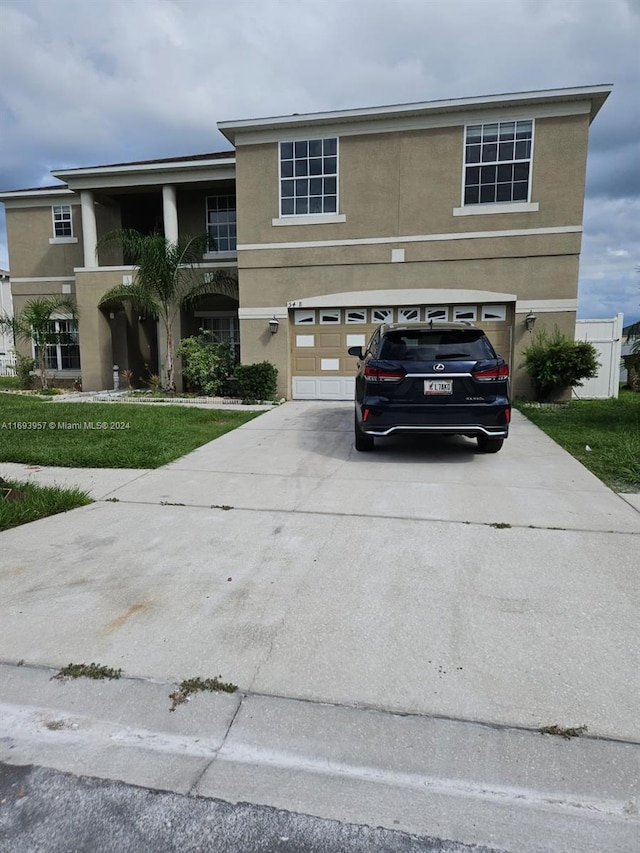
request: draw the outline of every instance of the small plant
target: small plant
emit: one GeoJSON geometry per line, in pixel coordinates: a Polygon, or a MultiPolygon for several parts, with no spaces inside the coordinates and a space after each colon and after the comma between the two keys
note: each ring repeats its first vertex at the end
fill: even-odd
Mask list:
{"type": "Polygon", "coordinates": [[[127,383],[127,389],[130,393],[134,390],[133,385],[134,371],[130,369],[126,369],[121,372],[122,377],[127,383]]]}
{"type": "Polygon", "coordinates": [[[524,361],[523,365],[533,384],[538,401],[544,402],[560,395],[567,389],[583,385],[581,380],[593,378],[597,375],[600,365],[596,358],[597,352],[594,346],[586,341],[577,341],[569,339],[556,328],[551,336],[544,330],[534,335],[532,342],[524,351],[524,361]]]}
{"type": "Polygon", "coordinates": [[[155,395],[162,391],[162,387],[161,380],[159,375],[151,372],[147,364],[145,367],[148,373],[148,378],[140,377],[141,381],[148,386],[152,394],[155,395]]]}
{"type": "Polygon", "coordinates": [[[71,663],[64,667],[52,678],[60,680],[83,677],[96,680],[113,679],[119,679],[122,673],[122,669],[115,669],[93,662],[89,664],[75,664],[71,663]]]}
{"type": "Polygon", "coordinates": [[[588,731],[587,725],[583,725],[578,727],[570,727],[564,728],[555,724],[549,726],[541,727],[539,730],[541,734],[547,734],[559,736],[565,739],[569,739],[578,737],[588,731]]]}
{"type": "Polygon", "coordinates": [[[74,390],[77,392],[82,392],[82,380],[81,376],[77,376],[74,380],[73,385],[74,390]]]}
{"type": "Polygon", "coordinates": [[[221,676],[205,679],[199,677],[183,680],[169,697],[172,701],[172,706],[169,711],[174,711],[178,705],[183,704],[188,701],[191,695],[200,692],[220,692],[233,693],[237,691],[237,685],[226,683],[221,681],[221,676]]]}
{"type": "Polygon", "coordinates": [[[278,369],[271,363],[265,360],[264,362],[248,365],[239,365],[234,369],[240,395],[244,401],[265,400],[272,400],[275,396],[277,385],[278,369]]]}
{"type": "Polygon", "coordinates": [[[20,353],[16,353],[16,366],[15,370],[19,388],[25,390],[30,390],[33,386],[33,372],[36,368],[36,362],[33,358],[25,356],[20,353]]]}

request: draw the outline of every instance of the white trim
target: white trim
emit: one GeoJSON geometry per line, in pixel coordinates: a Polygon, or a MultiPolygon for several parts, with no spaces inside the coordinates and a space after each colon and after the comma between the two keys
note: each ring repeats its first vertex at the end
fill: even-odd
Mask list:
{"type": "Polygon", "coordinates": [[[235,164],[230,160],[225,160],[216,165],[211,165],[206,168],[201,168],[204,161],[200,161],[200,167],[195,163],[190,171],[187,167],[181,168],[179,164],[165,164],[164,168],[157,171],[136,167],[129,167],[115,170],[111,173],[93,169],[81,170],[86,174],[61,172],[51,173],[58,178],[68,174],[68,180],[73,186],[74,190],[90,189],[95,190],[125,187],[151,187],[158,188],[165,184],[183,185],[188,184],[235,180],[235,164]]]}
{"type": "Polygon", "coordinates": [[[29,283],[52,282],[75,282],[75,276],[55,276],[33,277],[15,277],[11,276],[10,281],[13,283],[29,283]]]}
{"type": "Polygon", "coordinates": [[[462,127],[467,123],[491,123],[504,121],[563,117],[577,115],[589,115],[591,102],[585,101],[581,103],[551,104],[545,107],[537,107],[526,106],[483,110],[479,108],[473,112],[462,114],[453,112],[449,114],[443,113],[428,116],[389,118],[366,121],[355,121],[349,125],[339,123],[324,125],[307,125],[291,132],[288,128],[277,128],[273,130],[249,131],[240,133],[236,136],[234,144],[238,148],[244,145],[276,143],[280,141],[302,141],[309,138],[310,132],[320,132],[327,136],[338,136],[342,137],[462,127]]]}
{"type": "Polygon", "coordinates": [[[515,314],[542,313],[552,313],[573,312],[577,311],[578,299],[541,299],[539,300],[517,300],[515,310],[515,314]]]}
{"type": "Polygon", "coordinates": [[[0,199],[7,207],[16,208],[31,208],[48,206],[58,197],[65,197],[64,204],[80,205],[80,198],[71,190],[67,188],[56,188],[48,190],[35,190],[8,192],[0,193],[0,199]]]}
{"type": "MultiPolygon", "coordinates": [[[[291,309],[302,308],[307,309],[328,307],[329,308],[350,308],[354,306],[391,309],[395,307],[418,306],[484,303],[516,303],[517,295],[508,293],[466,289],[437,289],[417,288],[415,289],[388,289],[332,293],[290,301],[287,307],[291,309]]],[[[272,309],[241,309],[241,311],[254,310],[262,310],[266,311],[272,309]]]]}
{"type": "Polygon", "coordinates": [[[207,252],[203,254],[203,260],[215,260],[219,259],[224,260],[230,259],[229,260],[237,258],[237,251],[226,251],[224,252],[207,252]]]}
{"type": "Polygon", "coordinates": [[[78,237],[57,237],[49,238],[49,245],[64,244],[74,244],[78,243],[78,237]]]}
{"type": "Polygon", "coordinates": [[[503,203],[470,205],[465,207],[454,208],[452,212],[455,217],[459,216],[501,214],[524,213],[539,212],[539,202],[505,202],[503,203]]]}
{"type": "MultiPolygon", "coordinates": [[[[73,272],[95,272],[99,271],[110,272],[131,272],[137,269],[136,265],[128,266],[107,266],[85,267],[75,267],[73,272]]],[[[216,263],[201,263],[193,265],[197,268],[202,269],[233,268],[237,268],[237,263],[230,261],[221,261],[216,263]]],[[[45,281],[58,279],[43,278],[41,280],[45,281]]],[[[74,280],[72,278],[68,280],[74,280]]]]}
{"type": "Polygon", "coordinates": [[[95,167],[83,167],[72,169],[55,170],[50,173],[64,181],[68,177],[72,177],[127,174],[133,172],[158,172],[176,170],[198,169],[221,165],[235,165],[236,157],[214,158],[209,159],[176,161],[153,163],[133,163],[117,165],[107,165],[95,167]]]}
{"type": "Polygon", "coordinates": [[[74,273],[82,272],[130,272],[135,271],[137,267],[133,264],[128,266],[110,266],[82,267],[74,267],[74,273]]]}
{"type": "Polygon", "coordinates": [[[280,306],[278,307],[252,307],[238,309],[238,316],[240,320],[270,319],[274,316],[278,319],[287,319],[289,315],[288,308],[280,306]]]}
{"type": "Polygon", "coordinates": [[[294,215],[277,218],[273,218],[271,221],[272,226],[290,226],[309,225],[332,224],[346,222],[346,214],[328,214],[300,215],[294,215]]]}
{"type": "Polygon", "coordinates": [[[482,239],[561,234],[582,233],[582,226],[559,226],[548,227],[470,232],[404,236],[367,238],[336,240],[326,240],[272,243],[240,244],[236,247],[238,251],[255,251],[259,250],[316,248],[367,245],[381,245],[395,243],[406,243],[447,241],[469,239],[482,239]]]}
{"type": "Polygon", "coordinates": [[[500,110],[515,114],[517,110],[528,111],[534,118],[546,114],[565,115],[580,112],[590,114],[592,120],[612,90],[611,83],[592,86],[510,93],[465,98],[306,114],[218,122],[217,127],[225,137],[237,145],[282,139],[289,128],[304,128],[308,136],[310,126],[322,127],[322,134],[366,133],[381,132],[386,121],[389,131],[428,126],[429,119],[440,118],[441,123],[464,124],[472,113],[486,116],[489,110],[500,110]],[[412,128],[403,126],[412,123],[412,128]]]}

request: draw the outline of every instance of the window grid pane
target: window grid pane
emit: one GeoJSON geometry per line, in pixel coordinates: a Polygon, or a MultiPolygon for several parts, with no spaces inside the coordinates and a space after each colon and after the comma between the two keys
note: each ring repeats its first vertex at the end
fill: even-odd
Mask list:
{"type": "Polygon", "coordinates": [[[70,205],[53,205],[54,237],[72,237],[72,214],[70,205]]]}
{"type": "Polygon", "coordinates": [[[207,231],[209,239],[208,252],[231,252],[236,251],[237,238],[236,231],[236,201],[234,196],[215,196],[207,198],[207,231]]]}
{"type": "Polygon", "coordinates": [[[280,143],[280,216],[337,213],[337,138],[280,143]]]}
{"type": "Polygon", "coordinates": [[[529,196],[531,154],[533,122],[528,120],[468,126],[466,130],[465,151],[465,176],[464,205],[520,201],[526,201],[529,196]]]}
{"type": "MultiPolygon", "coordinates": [[[[77,322],[72,320],[51,320],[48,325],[48,333],[52,342],[45,347],[45,359],[46,369],[55,371],[64,370],[80,370],[80,356],[78,338],[77,322]]],[[[39,348],[34,346],[34,358],[39,361],[39,348]]]]}

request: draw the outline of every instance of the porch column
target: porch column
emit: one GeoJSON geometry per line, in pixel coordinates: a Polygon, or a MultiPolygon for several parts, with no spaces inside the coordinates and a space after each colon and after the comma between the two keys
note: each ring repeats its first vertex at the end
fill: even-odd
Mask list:
{"type": "Polygon", "coordinates": [[[82,190],[80,194],[81,200],[81,212],[83,237],[84,267],[94,268],[98,266],[97,249],[97,230],[95,213],[93,192],[89,190],[82,190]]]}
{"type": "Polygon", "coordinates": [[[163,185],[162,190],[163,208],[164,234],[167,240],[173,243],[178,243],[178,220],[177,207],[176,188],[172,185],[163,185]]]}

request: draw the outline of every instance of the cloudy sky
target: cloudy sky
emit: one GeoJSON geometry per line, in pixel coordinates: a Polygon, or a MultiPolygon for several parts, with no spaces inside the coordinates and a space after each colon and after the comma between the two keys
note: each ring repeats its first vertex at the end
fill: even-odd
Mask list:
{"type": "MultiPolygon", "coordinates": [[[[579,298],[579,317],[609,317],[622,310],[626,323],[640,319],[640,123],[640,0],[232,0],[0,0],[0,190],[51,185],[50,169],[223,150],[229,145],[217,131],[216,121],[612,82],[615,88],[591,129],[579,298]]],[[[0,221],[0,267],[8,265],[3,217],[0,221]]]]}

